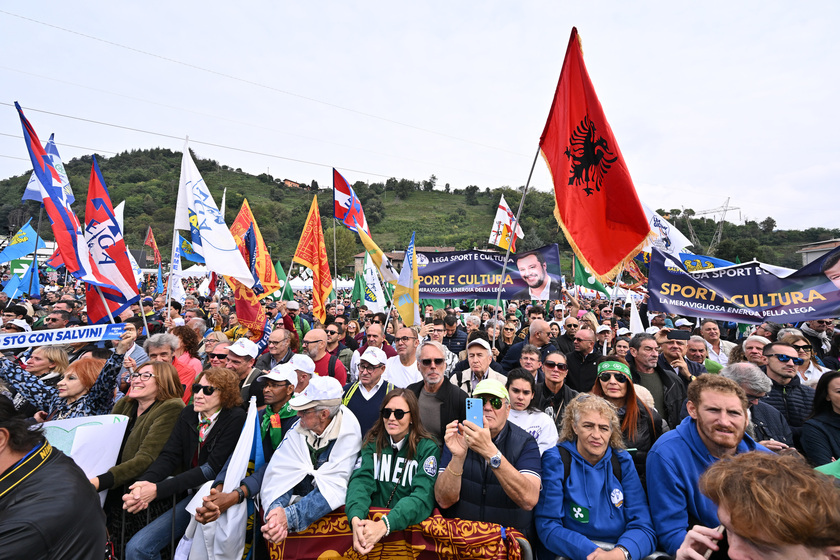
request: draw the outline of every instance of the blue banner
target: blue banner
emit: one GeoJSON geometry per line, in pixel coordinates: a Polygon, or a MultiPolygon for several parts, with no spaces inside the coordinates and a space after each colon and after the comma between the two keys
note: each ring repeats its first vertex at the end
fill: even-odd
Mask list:
{"type": "MultiPolygon", "coordinates": [[[[418,269],[421,298],[494,299],[500,283],[505,255],[496,252],[471,250],[451,252],[417,252],[418,269]]],[[[511,256],[505,275],[501,295],[503,300],[553,300],[561,298],[561,277],[558,244],[552,244],[535,250],[511,256]]]]}
{"type": "Polygon", "coordinates": [[[788,323],[836,317],[840,314],[840,248],[796,271],[792,271],[756,262],[745,263],[722,268],[690,272],[683,263],[668,259],[661,251],[653,249],[648,286],[650,297],[648,308],[652,311],[662,311],[690,317],[699,317],[748,323],[760,323],[766,320],[788,323]]]}

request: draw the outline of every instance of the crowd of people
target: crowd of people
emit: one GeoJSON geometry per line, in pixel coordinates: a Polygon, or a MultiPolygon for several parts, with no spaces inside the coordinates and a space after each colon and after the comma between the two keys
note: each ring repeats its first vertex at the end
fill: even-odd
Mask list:
{"type": "MultiPolygon", "coordinates": [[[[736,325],[639,310],[643,328],[631,332],[629,307],[600,300],[579,300],[563,289],[551,302],[514,301],[499,309],[463,301],[443,307],[425,304],[421,326],[404,325],[396,313],[375,312],[343,296],[327,305],[325,321],[316,320],[306,292],[288,301],[263,300],[270,332],[266,338],[238,323],[232,297],[189,295],[182,304],[149,294],[118,317],[127,327],[118,341],[11,348],[0,365],[0,557],[98,558],[107,540],[124,559],[158,559],[182,539],[190,523],[211,524],[248,499],[258,505],[251,545],[256,558],[268,558],[273,545],[343,507],[355,552],[365,556],[389,535],[426,520],[436,508],[445,517],[494,523],[521,532],[540,558],[637,560],[658,553],[678,558],[840,558],[840,489],[824,471],[840,476],[840,338],[830,317],[793,326],[765,322],[740,335],[736,325]],[[110,414],[129,418],[116,464],[105,472],[85,474],[46,441],[38,426],[44,421],[110,414]],[[252,398],[258,406],[259,444],[266,459],[229,492],[223,483],[252,398]],[[205,482],[211,484],[194,515],[185,508],[205,482]],[[481,407],[480,419],[467,420],[467,399],[481,407]],[[103,508],[94,492],[108,490],[103,508]]],[[[50,282],[41,297],[10,302],[0,294],[3,334],[86,325],[84,292],[50,282]]]]}

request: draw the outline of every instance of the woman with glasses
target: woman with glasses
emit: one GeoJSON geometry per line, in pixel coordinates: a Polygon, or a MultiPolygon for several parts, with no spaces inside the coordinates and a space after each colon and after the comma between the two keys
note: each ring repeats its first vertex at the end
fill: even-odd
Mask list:
{"type": "Polygon", "coordinates": [[[500,364],[503,361],[508,349],[517,342],[515,339],[517,328],[516,322],[508,321],[503,325],[501,336],[498,341],[499,353],[496,359],[500,364]]]}
{"type": "MultiPolygon", "coordinates": [[[[116,549],[120,549],[123,543],[148,522],[146,513],[135,515],[123,513],[122,498],[127,486],[133,483],[151,464],[158,456],[171,433],[178,417],[184,407],[182,399],[183,390],[176,369],[170,364],[161,362],[145,364],[129,375],[129,388],[126,396],[118,401],[111,412],[129,417],[126,430],[116,466],[90,480],[97,491],[115,488],[115,492],[109,492],[105,503],[109,532],[116,549]]],[[[165,512],[167,502],[156,502],[155,515],[165,512]]]]}
{"type": "Polygon", "coordinates": [[[535,406],[536,386],[533,375],[529,372],[521,368],[517,368],[510,371],[507,376],[506,387],[510,396],[511,411],[508,419],[530,434],[536,439],[541,454],[551,447],[557,444],[558,435],[557,428],[552,418],[535,406]]]}
{"type": "Polygon", "coordinates": [[[535,403],[538,409],[543,411],[554,420],[555,426],[559,428],[563,415],[564,407],[579,393],[565,384],[565,380],[568,374],[568,367],[565,355],[558,351],[552,351],[545,355],[542,364],[542,369],[544,376],[544,382],[536,384],[536,398],[535,403]]]}
{"type": "Polygon", "coordinates": [[[573,560],[643,558],[654,551],[656,540],[646,496],[630,455],[625,451],[615,407],[602,398],[588,393],[581,393],[565,409],[560,434],[560,444],[546,451],[542,458],[542,490],[535,511],[536,529],[543,547],[553,556],[562,556],[573,560]],[[614,543],[616,547],[608,552],[600,548],[594,541],[614,543]]]}
{"type": "Polygon", "coordinates": [[[192,496],[186,493],[213,479],[220,471],[233,451],[245,421],[246,411],[239,406],[242,402],[237,377],[230,369],[211,368],[203,371],[192,388],[193,402],[182,410],[168,439],[158,457],[122,497],[126,511],[135,514],[146,509],[157,499],[170,505],[172,496],[177,496],[178,503],[141,530],[129,541],[126,550],[126,559],[160,558],[160,551],[170,544],[173,537],[176,542],[183,536],[191,515],[184,509],[192,496]]]}
{"type": "Polygon", "coordinates": [[[820,364],[815,355],[810,341],[804,335],[789,334],[780,339],[781,342],[794,348],[797,352],[797,357],[803,360],[802,364],[797,365],[797,373],[803,385],[815,387],[824,373],[830,370],[820,364]]]}
{"type": "Polygon", "coordinates": [[[437,474],[440,452],[435,442],[422,425],[417,397],[410,390],[397,388],[386,394],[380,409],[380,417],[362,442],[361,465],[352,475],[348,486],[345,509],[348,520],[352,527],[354,549],[360,554],[367,555],[376,543],[393,531],[401,531],[428,518],[434,507],[434,486],[437,474]],[[390,509],[378,520],[368,519],[372,507],[390,509]]]}
{"type": "Polygon", "coordinates": [[[840,458],[840,371],[828,371],[822,375],[816,387],[813,409],[811,416],[803,425],[801,436],[801,445],[808,460],[815,466],[821,466],[840,458]]]}
{"type": "Polygon", "coordinates": [[[667,425],[656,410],[648,407],[636,394],[629,366],[624,359],[613,354],[599,359],[598,366],[598,378],[592,390],[593,394],[604,398],[616,408],[621,427],[621,433],[625,446],[631,450],[635,466],[643,485],[646,485],[645,474],[645,464],[647,453],[659,437],[668,430],[667,425]]]}
{"type": "Polygon", "coordinates": [[[7,360],[0,361],[0,378],[10,387],[35,406],[39,411],[35,416],[37,421],[55,420],[109,414],[113,405],[113,400],[124,355],[134,342],[133,336],[124,333],[114,352],[108,360],[93,358],[80,358],[69,365],[58,382],[54,385],[7,360]]]}

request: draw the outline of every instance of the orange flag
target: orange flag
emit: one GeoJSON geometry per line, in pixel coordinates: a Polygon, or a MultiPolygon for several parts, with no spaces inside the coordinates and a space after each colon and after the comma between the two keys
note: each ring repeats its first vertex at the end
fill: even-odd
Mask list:
{"type": "Polygon", "coordinates": [[[149,225],[146,238],[143,244],[153,249],[154,255],[154,264],[161,264],[161,258],[155,238],[153,234],[151,226],[149,225]]]}
{"type": "Polygon", "coordinates": [[[593,87],[585,66],[577,30],[573,28],[555,94],[545,128],[540,139],[540,149],[552,175],[556,200],[555,217],[578,258],[599,280],[606,281],[617,273],[622,264],[641,250],[651,230],[622,155],[593,87]]]}
{"type": "Polygon", "coordinates": [[[293,260],[294,261],[312,270],[313,276],[313,306],[312,310],[313,316],[323,323],[326,319],[325,305],[332,290],[332,280],[328,264],[325,244],[317,200],[317,196],[314,196],[293,260]]]}

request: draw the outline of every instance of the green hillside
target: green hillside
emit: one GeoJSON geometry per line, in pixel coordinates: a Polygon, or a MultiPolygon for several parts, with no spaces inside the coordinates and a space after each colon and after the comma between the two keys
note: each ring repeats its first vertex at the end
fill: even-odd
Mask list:
{"type": "MultiPolygon", "coordinates": [[[[449,186],[440,187],[433,176],[425,180],[391,179],[383,183],[356,182],[353,186],[363,204],[374,239],[383,250],[401,250],[407,245],[412,231],[416,231],[417,246],[453,246],[459,249],[486,247],[496,207],[501,193],[515,211],[520,201],[520,192],[507,187],[470,187],[449,192],[449,186]]],[[[221,201],[223,188],[227,188],[226,221],[230,225],[246,196],[274,259],[279,258],[286,269],[291,259],[314,194],[316,188],[324,228],[332,224],[332,187],[319,189],[317,183],[299,188],[284,185],[282,179],[263,174],[254,176],[211,160],[196,159],[196,164],[218,205],[221,201]]],[[[169,257],[182,154],[166,149],[126,151],[110,158],[96,156],[114,204],[126,200],[125,237],[129,248],[141,249],[147,228],[151,224],[164,260],[169,257]]],[[[715,252],[716,257],[732,260],[738,257],[743,261],[755,258],[768,263],[798,268],[802,263],[795,251],[802,244],[840,236],[840,229],[776,230],[774,219],[768,218],[759,223],[750,220],[743,225],[724,224],[722,241],[715,252]]],[[[570,251],[552,215],[554,203],[552,194],[532,191],[528,194],[522,214],[522,225],[527,237],[518,245],[522,250],[557,242],[561,248],[561,267],[569,271],[570,251]]],[[[30,216],[37,222],[38,203],[19,201],[30,174],[0,180],[0,232],[13,234],[30,216]]],[[[65,165],[77,201],[74,205],[77,215],[83,220],[92,156],[70,160],[65,165]]],[[[357,237],[338,227],[339,266],[352,266],[352,255],[364,250],[357,237]]],[[[713,220],[690,218],[692,211],[686,210],[698,238],[705,249],[713,237],[716,225],[713,220]]],[[[684,215],[677,210],[670,210],[671,222],[685,233],[684,215]]],[[[53,238],[45,215],[41,233],[47,239],[53,238]]],[[[332,259],[332,230],[327,234],[328,254],[332,259]]]]}

